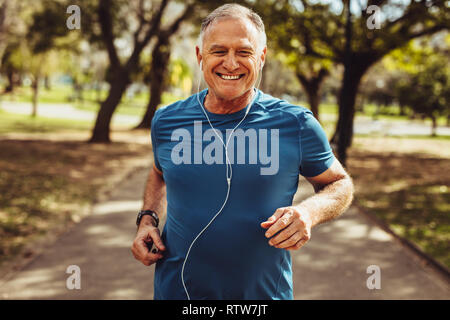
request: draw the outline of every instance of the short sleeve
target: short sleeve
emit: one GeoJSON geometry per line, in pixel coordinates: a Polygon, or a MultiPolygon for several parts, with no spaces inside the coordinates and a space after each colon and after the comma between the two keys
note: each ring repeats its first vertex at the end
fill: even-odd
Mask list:
{"type": "Polygon", "coordinates": [[[157,126],[157,120],[159,116],[159,110],[157,110],[154,115],[151,122],[151,138],[152,146],[154,157],[154,163],[157,169],[161,171],[162,171],[162,169],[158,159],[158,140],[157,135],[158,131],[157,126]]]}
{"type": "Polygon", "coordinates": [[[318,121],[309,110],[300,115],[300,150],[301,154],[300,174],[306,177],[314,177],[326,171],[334,162],[335,158],[325,132],[318,121]]]}

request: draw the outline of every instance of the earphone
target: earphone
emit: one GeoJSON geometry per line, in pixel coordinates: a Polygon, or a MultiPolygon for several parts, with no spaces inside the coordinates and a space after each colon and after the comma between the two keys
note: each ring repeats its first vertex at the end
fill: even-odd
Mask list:
{"type": "MultiPolygon", "coordinates": [[[[231,188],[232,172],[232,167],[231,162],[228,156],[228,145],[234,132],[241,124],[247,116],[256,98],[257,94],[256,92],[251,102],[248,106],[244,116],[239,122],[232,130],[225,144],[222,137],[218,134],[216,130],[213,126],[205,109],[199,97],[200,90],[201,76],[199,78],[197,92],[196,97],[199,104],[208,122],[214,133],[221,142],[225,150],[226,171],[227,191],[225,199],[221,207],[218,211],[208,223],[197,235],[193,240],[190,245],[186,254],[182,267],[181,274],[181,278],[184,289],[188,300],[190,300],[190,296],[187,289],[184,279],[184,273],[185,265],[188,259],[191,250],[194,244],[197,240],[212,223],[216,218],[220,214],[224,208],[228,200],[231,188]]],[[[200,72],[202,69],[202,59],[199,64],[200,72]]],[[[265,63],[261,63],[260,72],[262,72],[263,67],[265,63]]],[[[261,77],[258,84],[258,89],[261,81],[261,77]]]]}

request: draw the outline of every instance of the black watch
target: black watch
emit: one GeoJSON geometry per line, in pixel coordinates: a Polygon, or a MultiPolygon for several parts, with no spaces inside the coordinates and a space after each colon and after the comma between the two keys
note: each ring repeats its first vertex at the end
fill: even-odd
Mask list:
{"type": "Polygon", "coordinates": [[[142,210],[140,211],[139,211],[136,222],[136,225],[139,227],[142,217],[146,215],[150,215],[155,220],[156,224],[155,228],[156,227],[158,227],[159,223],[159,219],[157,213],[151,210],[142,210]]]}

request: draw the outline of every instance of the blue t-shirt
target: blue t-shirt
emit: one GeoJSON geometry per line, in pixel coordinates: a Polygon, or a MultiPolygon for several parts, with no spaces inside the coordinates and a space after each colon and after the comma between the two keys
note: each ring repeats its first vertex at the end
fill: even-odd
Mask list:
{"type": "MultiPolygon", "coordinates": [[[[231,114],[214,114],[205,109],[216,132],[212,130],[198,102],[196,95],[157,110],[152,121],[151,135],[156,167],[163,173],[167,194],[167,219],[162,234],[162,239],[166,247],[163,258],[156,263],[154,289],[154,299],[188,299],[182,284],[181,271],[188,248],[194,239],[220,209],[227,194],[226,164],[224,148],[217,135],[228,145],[228,157],[232,165],[232,177],[229,198],[223,210],[193,245],[185,265],[184,280],[191,299],[293,299],[291,258],[289,251],[270,246],[260,223],[267,220],[278,208],[292,205],[293,197],[297,190],[299,174],[308,177],[317,176],[330,167],[335,159],[324,131],[308,109],[293,105],[257,90],[255,99],[247,116],[231,136],[231,131],[243,118],[247,108],[231,114]]],[[[199,92],[199,99],[203,102],[208,89],[199,92]]]]}

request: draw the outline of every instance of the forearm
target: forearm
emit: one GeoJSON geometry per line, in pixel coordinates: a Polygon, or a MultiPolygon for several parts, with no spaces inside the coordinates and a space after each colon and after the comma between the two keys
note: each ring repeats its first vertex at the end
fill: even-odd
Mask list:
{"type": "MultiPolygon", "coordinates": [[[[155,168],[152,168],[149,173],[144,193],[142,210],[152,210],[156,212],[160,220],[164,217],[167,205],[166,196],[166,186],[164,181],[161,175],[157,172],[155,168]]],[[[142,220],[141,224],[151,223],[152,219],[150,216],[144,216],[142,220]]]]}
{"type": "Polygon", "coordinates": [[[297,207],[300,212],[307,213],[310,217],[313,226],[317,225],[335,218],[343,213],[350,205],[353,199],[353,184],[351,178],[348,176],[345,177],[327,185],[314,195],[301,202],[297,207]]]}

